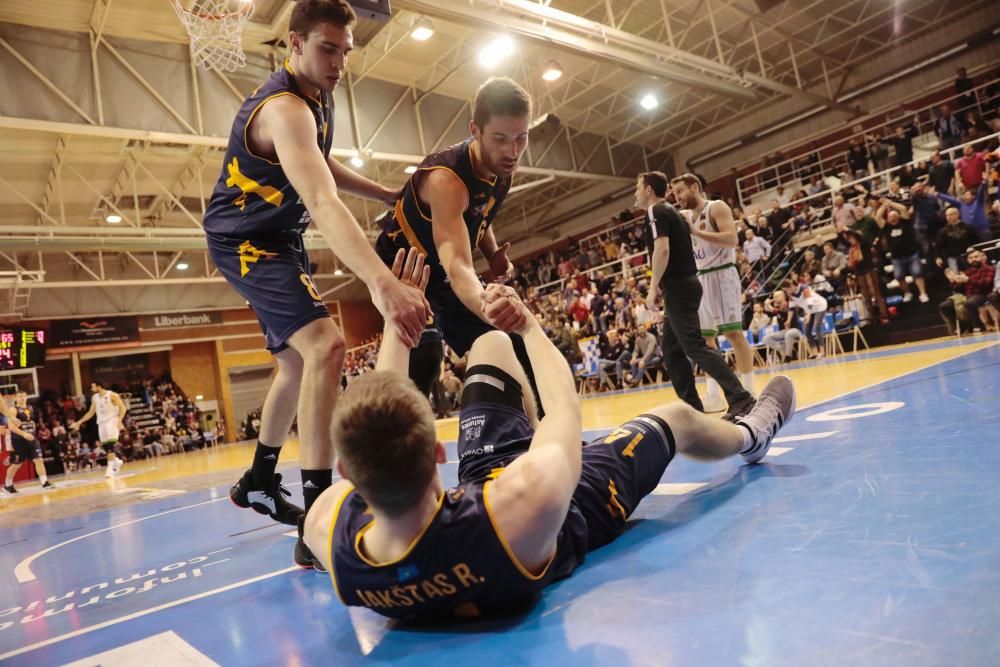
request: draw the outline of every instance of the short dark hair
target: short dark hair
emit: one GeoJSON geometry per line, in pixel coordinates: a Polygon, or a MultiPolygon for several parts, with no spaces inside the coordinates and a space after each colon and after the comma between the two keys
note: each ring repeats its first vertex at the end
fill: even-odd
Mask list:
{"type": "Polygon", "coordinates": [[[105,386],[101,380],[95,380],[97,379],[91,381],[91,383],[101,388],[104,388],[105,386]]]}
{"type": "Polygon", "coordinates": [[[343,27],[348,27],[354,24],[357,18],[353,8],[344,0],[297,0],[291,15],[289,25],[289,30],[297,33],[305,39],[319,23],[329,23],[343,27]]]}
{"type": "Polygon", "coordinates": [[[530,116],[532,107],[530,95],[523,87],[508,77],[492,77],[480,86],[475,97],[473,109],[473,121],[481,131],[493,116],[510,116],[515,117],[530,116]]]}
{"type": "Polygon", "coordinates": [[[665,197],[668,185],[668,177],[662,172],[658,171],[642,172],[638,177],[642,182],[644,186],[649,186],[657,197],[665,197]]]}
{"type": "Polygon", "coordinates": [[[704,185],[701,179],[693,173],[687,172],[689,173],[684,173],[672,179],[671,183],[683,182],[689,187],[697,185],[700,190],[704,191],[704,185]]]}
{"type": "Polygon", "coordinates": [[[338,402],[334,416],[332,430],[337,454],[346,475],[369,504],[391,516],[400,516],[415,505],[431,482],[436,471],[435,446],[437,440],[433,416],[429,402],[408,377],[393,371],[372,371],[353,380],[338,402]]]}

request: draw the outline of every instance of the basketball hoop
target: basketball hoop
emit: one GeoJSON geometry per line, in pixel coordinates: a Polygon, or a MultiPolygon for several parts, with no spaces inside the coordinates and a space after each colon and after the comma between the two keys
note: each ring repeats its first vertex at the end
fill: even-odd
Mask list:
{"type": "Polygon", "coordinates": [[[199,0],[190,11],[184,8],[178,0],[171,0],[174,9],[184,25],[190,37],[190,52],[194,62],[208,69],[215,69],[231,72],[245,65],[246,59],[241,43],[242,33],[255,8],[253,0],[199,0]]]}

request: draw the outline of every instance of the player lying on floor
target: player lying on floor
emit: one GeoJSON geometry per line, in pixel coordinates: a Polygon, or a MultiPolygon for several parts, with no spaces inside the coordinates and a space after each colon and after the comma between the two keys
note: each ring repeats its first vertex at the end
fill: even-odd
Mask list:
{"type": "MultiPolygon", "coordinates": [[[[655,488],[676,452],[707,461],[740,454],[748,464],[762,460],[778,430],[791,419],[795,409],[795,391],[788,377],[778,376],[764,387],[753,410],[734,424],[706,416],[680,402],[660,405],[621,425],[610,434],[582,445],[580,406],[570,367],[511,288],[490,284],[483,297],[482,309],[499,330],[477,338],[470,353],[460,418],[458,485],[444,489],[437,466],[446,462],[445,447],[437,439],[430,404],[407,377],[409,351],[391,327],[386,327],[376,370],[353,381],[338,403],[332,426],[341,480],[324,492],[306,516],[303,538],[329,571],[336,592],[345,605],[364,606],[393,619],[484,615],[526,609],[549,583],[570,575],[584,560],[586,552],[617,539],[640,500],[655,488]],[[506,332],[522,334],[535,372],[545,417],[537,423],[533,415],[534,402],[506,332]]],[[[424,287],[428,278],[420,257],[399,252],[393,269],[404,282],[424,287]]]]}

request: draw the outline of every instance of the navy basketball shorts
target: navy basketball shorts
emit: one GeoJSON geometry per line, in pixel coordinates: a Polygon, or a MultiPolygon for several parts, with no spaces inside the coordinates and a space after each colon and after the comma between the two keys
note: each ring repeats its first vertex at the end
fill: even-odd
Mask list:
{"type": "Polygon", "coordinates": [[[40,445],[37,440],[30,441],[12,434],[11,438],[12,452],[10,458],[10,464],[18,464],[33,460],[37,458],[43,458],[43,454],[40,445]]]}
{"type": "Polygon", "coordinates": [[[208,234],[207,238],[210,255],[227,281],[249,304],[254,311],[266,339],[266,348],[273,354],[288,348],[288,338],[311,321],[331,316],[312,279],[309,260],[300,237],[281,239],[241,239],[208,234]]]}
{"type": "Polygon", "coordinates": [[[467,368],[462,396],[457,447],[459,461],[458,476],[460,484],[485,479],[496,469],[505,467],[508,463],[527,450],[534,433],[523,406],[523,391],[519,383],[504,371],[494,365],[478,364],[467,368]]]}
{"type": "Polygon", "coordinates": [[[676,443],[667,422],[651,414],[644,414],[626,422],[607,435],[590,441],[583,446],[581,478],[573,497],[574,503],[586,520],[588,533],[588,549],[594,549],[609,543],[621,534],[629,517],[643,498],[654,490],[676,452],[676,443]]]}

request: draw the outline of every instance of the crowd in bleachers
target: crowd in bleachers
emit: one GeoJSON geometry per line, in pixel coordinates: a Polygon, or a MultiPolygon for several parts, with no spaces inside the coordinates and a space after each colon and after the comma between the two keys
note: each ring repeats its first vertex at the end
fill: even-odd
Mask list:
{"type": "MultiPolygon", "coordinates": [[[[136,414],[126,413],[117,452],[126,461],[198,449],[221,439],[225,427],[221,423],[206,431],[201,428],[199,409],[167,375],[125,385],[114,385],[108,388],[117,392],[127,406],[134,397],[151,412],[145,419],[139,419],[136,414]]],[[[83,397],[75,397],[50,390],[42,390],[37,400],[33,402],[33,419],[36,425],[36,436],[42,449],[46,465],[56,472],[91,469],[106,462],[107,452],[99,441],[95,419],[88,420],[76,431],[69,425],[87,412],[87,405],[83,397]]]]}
{"type": "MultiPolygon", "coordinates": [[[[991,257],[967,252],[972,245],[1000,237],[996,135],[1000,130],[1000,69],[977,84],[959,70],[953,99],[926,114],[909,114],[884,127],[864,129],[846,141],[839,155],[811,144],[790,160],[779,153],[767,156],[753,180],[772,192],[765,207],[739,201],[736,194],[711,193],[711,198],[725,200],[733,210],[738,235],[737,264],[743,282],[744,324],[754,345],[768,350],[774,362],[825,355],[825,338],[831,331],[875,322],[885,323],[914,301],[928,303],[932,292],[948,294],[937,306],[950,331],[995,330],[1000,296],[991,257]],[[932,132],[939,150],[926,159],[915,159],[914,141],[932,132]]],[[[600,341],[597,380],[601,388],[632,386],[658,376],[661,314],[645,307],[649,276],[641,211],[623,211],[601,232],[559,244],[535,256],[517,259],[513,284],[570,363],[583,363],[579,340],[595,336],[600,341]]],[[[442,375],[432,399],[439,416],[455,408],[463,374],[463,363],[447,350],[442,375]]],[[[344,379],[373,369],[378,339],[347,352],[344,379]]]]}

